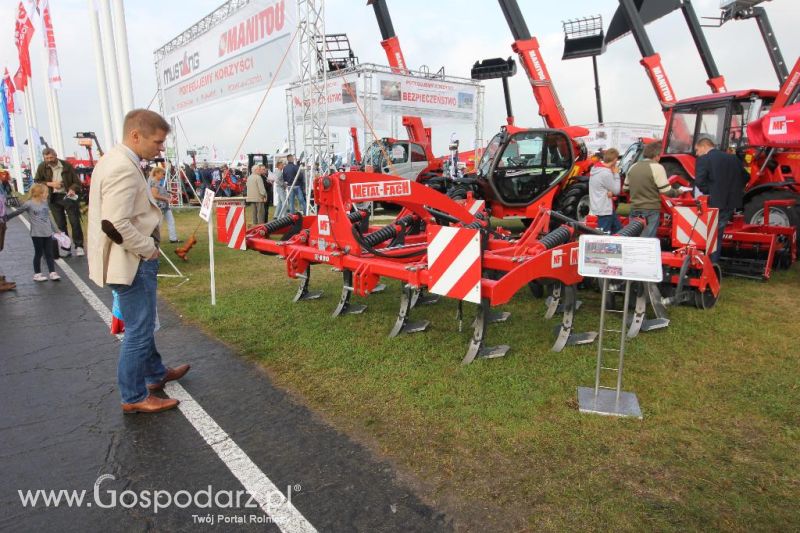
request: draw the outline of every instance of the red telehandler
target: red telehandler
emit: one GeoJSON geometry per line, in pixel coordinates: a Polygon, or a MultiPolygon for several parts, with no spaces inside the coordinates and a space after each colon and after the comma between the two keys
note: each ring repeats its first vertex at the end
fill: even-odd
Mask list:
{"type": "MultiPolygon", "coordinates": [[[[487,209],[497,218],[520,217],[527,223],[535,217],[543,204],[571,218],[581,220],[589,214],[588,187],[588,172],[595,161],[589,157],[584,144],[578,139],[590,133],[585,127],[570,126],[540,53],[537,39],[532,37],[516,0],[498,0],[515,41],[512,46],[528,76],[541,115],[548,128],[562,131],[571,143],[569,152],[575,154],[571,161],[572,171],[556,183],[549,181],[538,183],[526,179],[527,166],[544,164],[526,157],[526,151],[536,151],[535,147],[527,146],[528,129],[517,127],[512,110],[507,78],[516,74],[516,63],[512,60],[493,59],[474,64],[471,75],[475,79],[502,79],[507,113],[507,125],[491,140],[474,172],[459,179],[447,193],[456,200],[466,198],[468,193],[487,202],[487,209]]],[[[551,146],[549,163],[564,158],[568,152],[564,146],[551,146]]]]}

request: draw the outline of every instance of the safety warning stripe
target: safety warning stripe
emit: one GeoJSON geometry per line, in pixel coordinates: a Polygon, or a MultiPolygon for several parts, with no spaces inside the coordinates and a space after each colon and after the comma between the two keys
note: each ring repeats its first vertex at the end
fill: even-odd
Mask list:
{"type": "Polygon", "coordinates": [[[226,219],[226,232],[228,236],[228,247],[233,249],[246,250],[245,235],[246,237],[245,209],[243,206],[229,207],[226,219]]]}
{"type": "Polygon", "coordinates": [[[428,259],[429,277],[429,292],[480,304],[481,259],[479,231],[470,229],[432,226],[429,231],[428,259]]]}
{"type": "Polygon", "coordinates": [[[474,200],[472,203],[467,206],[467,208],[470,214],[475,215],[478,211],[483,209],[485,204],[485,200],[474,200]]]}
{"type": "Polygon", "coordinates": [[[718,210],[714,209],[708,209],[702,216],[698,216],[696,209],[689,207],[674,207],[674,213],[673,222],[675,229],[675,238],[680,245],[692,244],[705,251],[709,254],[716,250],[717,242],[718,210]]]}

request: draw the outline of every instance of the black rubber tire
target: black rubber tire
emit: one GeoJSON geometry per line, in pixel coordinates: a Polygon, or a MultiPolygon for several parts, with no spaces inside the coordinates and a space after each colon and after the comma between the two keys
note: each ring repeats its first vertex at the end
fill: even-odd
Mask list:
{"type": "Polygon", "coordinates": [[[665,168],[666,172],[668,178],[674,175],[678,175],[685,179],[688,183],[692,183],[693,180],[685,169],[678,162],[669,160],[667,161],[662,161],[661,164],[665,168]]]}
{"type": "Polygon", "coordinates": [[[564,215],[579,221],[584,221],[589,212],[589,187],[588,182],[578,182],[569,186],[561,193],[557,199],[558,210],[564,215]]]}
{"type": "MultiPolygon", "coordinates": [[[[794,208],[774,207],[770,209],[771,212],[780,211],[779,217],[789,221],[790,225],[797,227],[800,223],[800,196],[788,190],[772,190],[757,195],[750,199],[744,206],[744,214],[745,222],[751,224],[762,223],[763,219],[763,208],[764,202],[771,200],[794,199],[799,203],[794,208]]],[[[785,225],[772,223],[771,225],[785,225]]]]}
{"type": "MultiPolygon", "coordinates": [[[[718,296],[716,297],[708,290],[702,293],[696,290],[694,292],[694,303],[696,308],[703,310],[707,310],[714,307],[718,300],[718,296]]],[[[714,268],[716,272],[718,279],[721,280],[721,270],[719,266],[715,264],[714,268]]]]}
{"type": "Polygon", "coordinates": [[[461,200],[466,200],[468,189],[462,185],[457,185],[452,187],[447,191],[447,195],[450,199],[458,201],[461,200]]]}

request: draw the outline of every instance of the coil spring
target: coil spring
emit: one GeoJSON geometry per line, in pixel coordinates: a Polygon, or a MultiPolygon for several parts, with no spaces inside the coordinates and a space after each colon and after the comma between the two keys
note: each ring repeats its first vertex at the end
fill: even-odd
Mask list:
{"type": "Polygon", "coordinates": [[[618,236],[631,237],[636,237],[640,236],[644,229],[644,224],[639,220],[632,220],[628,225],[623,228],[617,233],[614,235],[618,236]]]}
{"type": "Polygon", "coordinates": [[[274,232],[284,228],[290,226],[294,223],[294,219],[293,215],[287,215],[277,219],[276,219],[266,224],[265,227],[267,234],[270,234],[274,232]]]}
{"type": "Polygon", "coordinates": [[[414,215],[407,215],[376,231],[365,236],[364,241],[368,246],[373,247],[385,241],[396,237],[398,233],[397,226],[405,227],[412,223],[414,219],[414,215]]]}
{"type": "Polygon", "coordinates": [[[562,225],[542,237],[539,242],[547,249],[551,249],[557,246],[567,243],[572,238],[572,234],[567,226],[562,225]]]}
{"type": "Polygon", "coordinates": [[[349,221],[352,223],[360,222],[363,218],[363,213],[360,211],[356,211],[349,213],[347,216],[349,221]]]}
{"type": "Polygon", "coordinates": [[[464,228],[471,229],[479,230],[483,228],[481,221],[477,220],[469,224],[463,226],[464,228]]]}

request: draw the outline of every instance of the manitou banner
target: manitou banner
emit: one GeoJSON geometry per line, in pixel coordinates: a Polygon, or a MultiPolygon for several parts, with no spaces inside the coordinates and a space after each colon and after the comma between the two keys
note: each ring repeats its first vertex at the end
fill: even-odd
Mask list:
{"type": "Polygon", "coordinates": [[[264,89],[274,80],[275,85],[296,79],[298,70],[295,52],[287,51],[297,25],[296,15],[297,11],[296,0],[252,0],[249,4],[236,11],[203,34],[157,59],[156,67],[159,86],[163,93],[164,113],[170,116],[264,89]]]}

